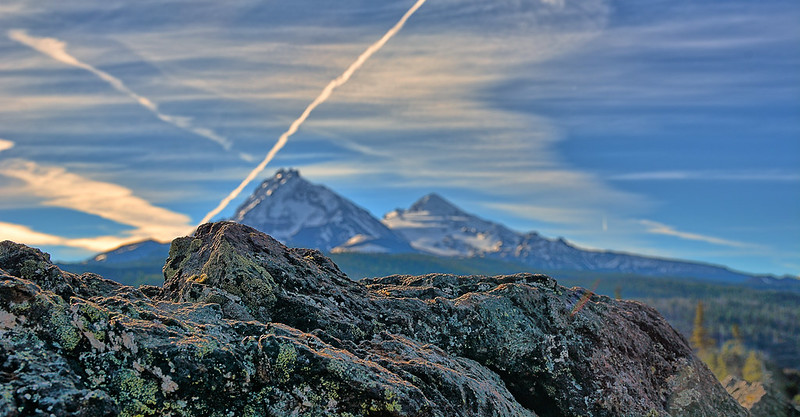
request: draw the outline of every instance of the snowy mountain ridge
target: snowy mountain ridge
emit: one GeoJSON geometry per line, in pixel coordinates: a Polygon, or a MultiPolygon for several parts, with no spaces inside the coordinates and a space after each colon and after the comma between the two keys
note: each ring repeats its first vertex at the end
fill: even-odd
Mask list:
{"type": "Polygon", "coordinates": [[[648,257],[618,252],[581,249],[561,238],[551,239],[543,237],[536,232],[522,233],[510,229],[501,224],[485,220],[462,210],[437,194],[430,194],[423,197],[405,210],[399,209],[386,214],[383,219],[384,224],[409,241],[412,247],[422,252],[443,256],[488,257],[514,262],[545,270],[579,270],[613,272],[661,276],[701,277],[715,281],[741,282],[751,279],[751,275],[735,272],[723,267],[694,262],[648,257]]]}
{"type": "Polygon", "coordinates": [[[443,256],[477,256],[499,252],[510,246],[516,246],[521,235],[499,224],[487,221],[465,212],[434,192],[423,197],[406,210],[398,209],[386,214],[382,222],[410,242],[411,246],[422,252],[443,256]]]}
{"type": "MultiPolygon", "coordinates": [[[[624,273],[655,276],[687,277],[713,281],[735,283],[761,278],[753,275],[736,272],[723,267],[696,262],[657,258],[618,252],[583,249],[575,246],[563,238],[549,239],[534,232],[522,233],[464,211],[438,194],[427,194],[406,209],[398,209],[388,213],[380,220],[361,207],[323,186],[306,181],[295,169],[282,169],[261,184],[237,209],[231,220],[251,226],[274,237],[288,246],[317,249],[328,253],[351,252],[393,254],[414,252],[437,256],[491,258],[527,266],[534,270],[570,270],[624,273]]],[[[146,242],[127,246],[98,255],[93,262],[111,262],[144,256],[141,252],[163,251],[165,257],[169,246],[146,242]]]]}

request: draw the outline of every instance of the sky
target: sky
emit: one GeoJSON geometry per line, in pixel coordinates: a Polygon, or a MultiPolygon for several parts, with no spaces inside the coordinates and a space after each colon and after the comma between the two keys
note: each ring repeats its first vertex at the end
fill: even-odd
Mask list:
{"type": "MultiPolygon", "coordinates": [[[[468,211],[518,230],[565,238],[582,248],[605,249],[724,265],[745,272],[800,275],[800,24],[800,3],[793,0],[742,1],[635,0],[429,0],[410,17],[405,26],[309,116],[256,180],[216,218],[228,217],[256,185],[280,167],[295,167],[312,182],[324,184],[379,216],[435,191],[468,211]]],[[[35,1],[4,0],[0,7],[0,225],[0,237],[39,247],[58,260],[79,260],[130,241],[153,238],[165,241],[191,232],[192,228],[245,178],[305,108],[368,47],[384,35],[415,2],[410,0],[361,0],[272,2],[252,0],[35,1]]]]}

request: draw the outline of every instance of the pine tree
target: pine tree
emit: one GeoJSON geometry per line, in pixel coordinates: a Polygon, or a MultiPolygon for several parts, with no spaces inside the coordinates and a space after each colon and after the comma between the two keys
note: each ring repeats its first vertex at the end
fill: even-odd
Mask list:
{"type": "Polygon", "coordinates": [[[710,338],[704,324],[704,306],[702,301],[698,301],[694,322],[694,326],[690,342],[693,348],[702,352],[713,347],[714,343],[713,339],[710,338]]]}

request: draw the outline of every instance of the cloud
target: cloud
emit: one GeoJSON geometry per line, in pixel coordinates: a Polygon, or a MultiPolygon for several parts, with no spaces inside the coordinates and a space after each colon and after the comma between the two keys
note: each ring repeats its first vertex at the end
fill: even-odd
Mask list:
{"type": "Polygon", "coordinates": [[[567,0],[540,0],[542,3],[550,5],[559,8],[561,8],[565,7],[565,1],[567,0]]]}
{"type": "Polygon", "coordinates": [[[80,68],[90,72],[109,84],[116,90],[128,96],[141,106],[151,112],[163,121],[186,131],[218,143],[226,150],[230,150],[232,143],[229,139],[216,133],[210,129],[194,126],[191,118],[166,114],[160,111],[156,103],[132,91],[119,79],[107,73],[77,59],[66,51],[66,42],[53,38],[41,38],[30,36],[23,30],[9,30],[8,34],[9,38],[34,49],[62,63],[80,68]]]}
{"type": "Polygon", "coordinates": [[[555,223],[568,224],[583,223],[588,218],[595,217],[592,210],[574,209],[570,209],[523,204],[503,203],[488,203],[484,206],[509,212],[520,218],[555,223]]]}
{"type": "Polygon", "coordinates": [[[796,182],[800,181],[800,174],[796,173],[776,171],[766,171],[762,172],[746,171],[684,171],[677,170],[673,171],[656,171],[629,173],[612,176],[608,179],[620,181],[680,181],[685,180],[708,181],[763,181],[786,182],[796,182]]]}
{"type": "Polygon", "coordinates": [[[25,10],[24,3],[21,2],[16,4],[9,2],[11,4],[0,4],[0,16],[8,16],[20,13],[25,10]]]}
{"type": "Polygon", "coordinates": [[[648,233],[672,236],[687,240],[699,241],[718,245],[739,248],[746,248],[753,247],[753,245],[741,242],[735,241],[699,234],[679,231],[672,227],[661,223],[649,220],[639,220],[638,223],[645,226],[648,233]]]}
{"type": "MultiPolygon", "coordinates": [[[[190,233],[192,229],[189,216],[155,206],[143,199],[134,195],[130,189],[116,184],[92,180],[70,172],[60,167],[39,165],[33,162],[19,159],[0,162],[0,175],[21,180],[27,193],[43,199],[42,205],[66,208],[95,215],[122,224],[131,226],[135,229],[128,232],[127,240],[151,238],[164,241],[190,233]]],[[[110,237],[106,242],[112,242],[110,237]]]]}
{"type": "Polygon", "coordinates": [[[15,145],[15,143],[11,141],[3,139],[0,139],[0,152],[13,148],[15,145]]]}
{"type": "Polygon", "coordinates": [[[4,222],[0,222],[0,239],[4,240],[8,240],[33,246],[65,246],[85,249],[96,252],[104,251],[113,248],[118,247],[135,239],[110,236],[103,236],[91,238],[80,238],[74,239],[38,232],[33,230],[27,226],[4,222]]]}

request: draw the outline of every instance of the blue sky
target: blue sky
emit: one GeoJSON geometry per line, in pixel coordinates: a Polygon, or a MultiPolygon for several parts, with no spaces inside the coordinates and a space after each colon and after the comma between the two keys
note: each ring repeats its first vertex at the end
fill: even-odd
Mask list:
{"type": "MultiPolygon", "coordinates": [[[[378,215],[407,205],[428,192],[438,192],[467,210],[522,231],[534,230],[551,237],[562,236],[580,246],[710,262],[756,273],[800,274],[800,47],[800,4],[795,1],[682,1],[542,0],[526,1],[428,0],[398,33],[300,127],[261,177],[283,166],[297,167],[310,180],[327,185],[378,215]]],[[[165,239],[185,233],[240,182],[319,92],[402,17],[413,1],[266,2],[262,1],[7,1],[0,8],[0,237],[40,246],[60,260],[80,259],[128,240],[150,237],[165,239]]],[[[229,215],[254,184],[222,214],[229,215]]]]}

